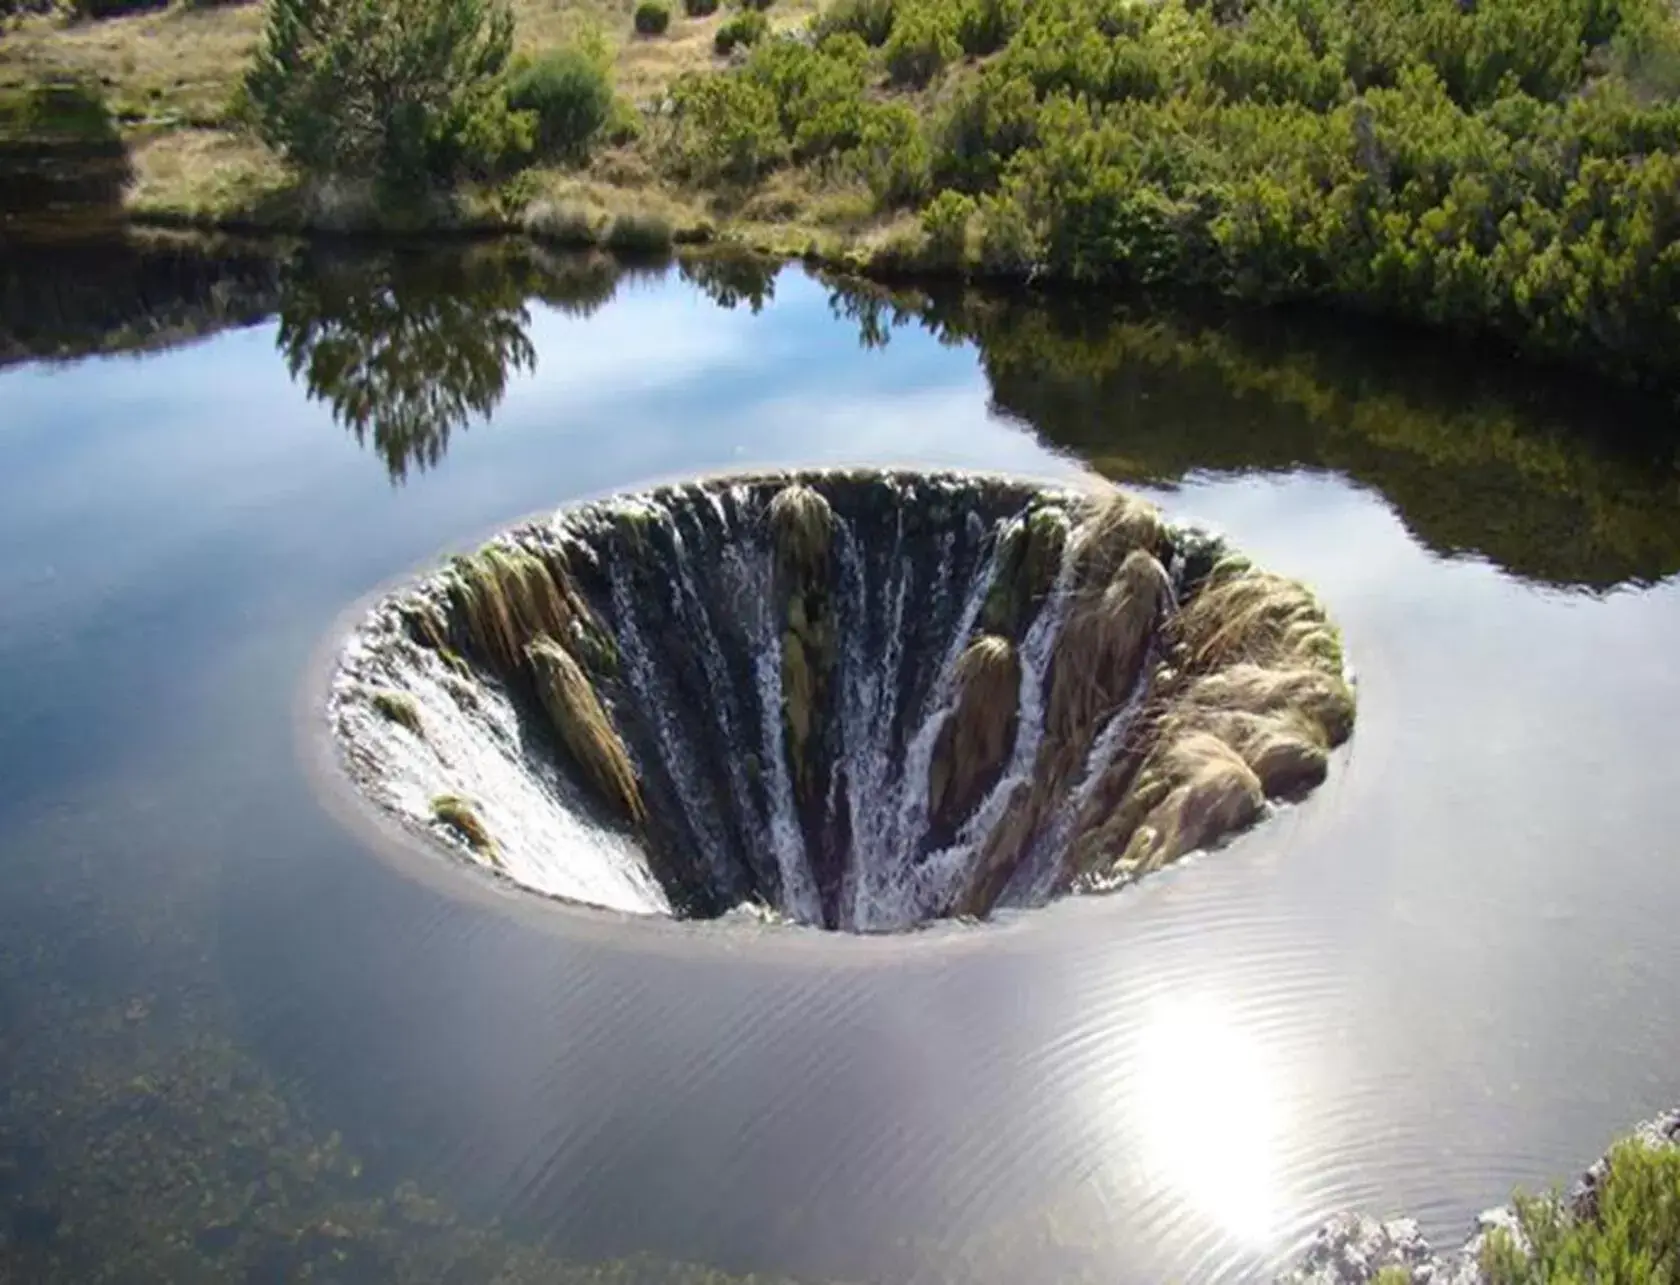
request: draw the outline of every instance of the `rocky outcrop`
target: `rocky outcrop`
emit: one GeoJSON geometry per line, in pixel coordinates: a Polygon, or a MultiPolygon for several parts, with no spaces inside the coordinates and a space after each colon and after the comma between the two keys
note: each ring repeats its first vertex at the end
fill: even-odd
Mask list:
{"type": "MultiPolygon", "coordinates": [[[[1382,1222],[1367,1215],[1351,1213],[1337,1215],[1320,1229],[1296,1267],[1278,1278],[1278,1285],[1369,1285],[1385,1273],[1416,1285],[1487,1285],[1487,1277],[1481,1268],[1482,1251],[1490,1236],[1502,1231],[1521,1247],[1524,1239],[1514,1206],[1502,1206],[1480,1214],[1473,1234],[1457,1250],[1434,1252],[1415,1221],[1406,1217],[1382,1222]]],[[[1581,1175],[1564,1199],[1568,1218],[1581,1221],[1597,1218],[1599,1201],[1610,1170],[1609,1151],[1581,1175]]],[[[1653,1149],[1680,1146],[1680,1107],[1639,1124],[1626,1141],[1653,1149]]]]}

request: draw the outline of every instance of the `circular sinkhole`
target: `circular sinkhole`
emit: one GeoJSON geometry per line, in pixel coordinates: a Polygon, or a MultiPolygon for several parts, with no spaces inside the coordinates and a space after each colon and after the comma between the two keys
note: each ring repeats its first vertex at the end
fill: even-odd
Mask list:
{"type": "Polygon", "coordinates": [[[592,503],[519,527],[380,601],[349,639],[331,685],[331,719],[350,772],[367,796],[469,860],[541,893],[604,907],[690,919],[747,914],[848,931],[892,931],[1130,881],[1261,818],[1270,800],[1300,795],[1325,777],[1329,749],[1350,735],[1355,708],[1336,631],[1308,589],[1255,568],[1209,533],[1167,523],[1152,505],[1119,491],[1083,492],[994,477],[922,472],[836,471],[715,478],[592,503]]]}

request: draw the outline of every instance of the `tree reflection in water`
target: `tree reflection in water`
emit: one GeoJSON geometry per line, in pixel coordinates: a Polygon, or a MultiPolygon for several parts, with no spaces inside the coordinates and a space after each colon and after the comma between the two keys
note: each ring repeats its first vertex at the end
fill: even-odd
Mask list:
{"type": "Polygon", "coordinates": [[[287,277],[282,293],[278,342],[293,378],[304,378],[310,398],[328,403],[335,419],[365,445],[370,439],[395,484],[443,460],[453,432],[475,419],[488,419],[502,399],[511,372],[535,370],[536,354],[526,332],[530,322],[525,285],[500,256],[397,253],[328,261],[305,259],[287,277]]]}

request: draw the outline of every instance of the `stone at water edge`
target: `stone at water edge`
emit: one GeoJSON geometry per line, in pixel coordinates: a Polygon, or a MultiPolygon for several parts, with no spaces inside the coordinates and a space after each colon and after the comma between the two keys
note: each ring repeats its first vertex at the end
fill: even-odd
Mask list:
{"type": "MultiPolygon", "coordinates": [[[[1320,1229],[1299,1263],[1277,1278],[1277,1285],[1370,1285],[1385,1268],[1409,1269],[1413,1285],[1487,1285],[1479,1264],[1483,1247],[1494,1230],[1504,1230],[1520,1246],[1524,1243],[1514,1207],[1502,1205],[1478,1216],[1476,1232],[1457,1250],[1441,1256],[1433,1251],[1413,1219],[1403,1218],[1382,1222],[1363,1214],[1346,1213],[1335,1216],[1320,1229]]],[[[1578,1219],[1596,1217],[1598,1196],[1609,1171],[1609,1150],[1576,1181],[1565,1202],[1571,1216],[1578,1219]]],[[[1680,1146],[1680,1107],[1636,1125],[1630,1138],[1652,1149],[1680,1146]]]]}

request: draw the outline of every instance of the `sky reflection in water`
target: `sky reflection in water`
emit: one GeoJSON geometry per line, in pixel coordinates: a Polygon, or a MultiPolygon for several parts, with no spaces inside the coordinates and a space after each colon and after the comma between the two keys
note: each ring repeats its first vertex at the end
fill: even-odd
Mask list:
{"type": "MultiPolygon", "coordinates": [[[[279,317],[158,356],[12,369],[0,377],[0,761],[9,776],[0,805],[0,1015],[10,1036],[0,1142],[46,1156],[38,1200],[61,1203],[88,1259],[197,1243],[204,1191],[221,1217],[247,1219],[220,1109],[132,1096],[131,1083],[214,1036],[295,1113],[279,1132],[298,1155],[336,1128],[383,1178],[409,1177],[580,1257],[646,1247],[737,1266],[881,1279],[1252,1278],[1327,1213],[1348,1204],[1415,1210],[1439,1234],[1509,1188],[1560,1176],[1642,1112],[1680,1094],[1675,1001],[1680,880],[1664,856],[1680,820],[1680,680],[1668,658],[1680,623],[1680,493],[1672,440],[1587,431],[1622,414],[1526,373],[1465,369],[1444,352],[1249,322],[993,299],[911,299],[784,275],[710,284],[746,303],[724,310],[694,286],[577,266],[382,258],[337,264],[246,261],[237,287],[279,317]],[[881,944],[607,937],[459,904],[376,860],[322,810],[293,756],[293,698],[311,654],[357,597],[520,516],[599,491],[735,465],[856,461],[936,463],[1078,476],[1089,464],[1227,529],[1264,563],[1314,581],[1334,608],[1363,681],[1360,729],[1321,793],[1240,843],[1111,901],[1063,905],[990,933],[881,944]],[[156,1183],[139,1218],[84,1202],[104,1099],[109,1091],[156,1183]],[[375,375],[409,391],[370,397],[375,375]]],[[[258,1228],[217,1253],[227,1274],[296,1239],[258,1228]]],[[[171,267],[186,323],[224,269],[171,267]]],[[[22,348],[55,350],[42,303],[22,348]]]]}

